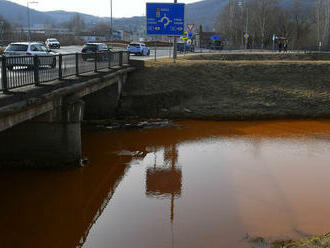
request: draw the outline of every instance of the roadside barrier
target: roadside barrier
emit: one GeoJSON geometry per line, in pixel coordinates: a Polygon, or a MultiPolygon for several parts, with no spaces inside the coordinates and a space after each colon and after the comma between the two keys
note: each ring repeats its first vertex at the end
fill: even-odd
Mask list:
{"type": "Polygon", "coordinates": [[[38,86],[40,84],[57,80],[62,80],[65,78],[73,76],[78,76],[85,73],[96,72],[106,69],[114,69],[117,67],[121,67],[129,64],[129,53],[125,51],[113,52],[93,53],[58,54],[55,55],[39,56],[0,56],[0,73],[1,79],[0,92],[7,92],[11,89],[32,85],[38,86]]]}

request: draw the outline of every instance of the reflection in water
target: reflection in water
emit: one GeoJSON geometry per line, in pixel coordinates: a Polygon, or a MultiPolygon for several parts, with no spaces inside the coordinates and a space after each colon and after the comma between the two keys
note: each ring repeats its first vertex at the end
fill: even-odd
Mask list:
{"type": "Polygon", "coordinates": [[[0,193],[1,197],[0,212],[0,247],[67,248],[82,247],[86,248],[131,247],[139,248],[196,247],[247,247],[241,239],[247,235],[271,238],[299,238],[308,235],[330,232],[330,201],[328,197],[330,166],[330,121],[275,121],[271,122],[181,122],[182,127],[170,129],[118,131],[106,132],[87,132],[83,134],[84,153],[89,159],[88,167],[62,171],[1,171],[0,176],[0,193]]]}
{"type": "Polygon", "coordinates": [[[174,233],[173,229],[174,215],[174,202],[175,198],[179,198],[182,193],[182,172],[181,168],[176,168],[178,160],[178,151],[175,145],[171,145],[165,147],[163,164],[157,166],[156,152],[155,155],[155,161],[153,167],[147,169],[146,176],[146,195],[149,196],[159,198],[170,198],[171,202],[170,220],[171,222],[171,247],[174,248],[174,233]]]}
{"type": "Polygon", "coordinates": [[[55,171],[51,170],[31,171],[1,171],[0,176],[0,193],[1,197],[0,212],[0,247],[8,248],[15,247],[33,248],[40,247],[49,247],[73,248],[82,246],[85,242],[90,229],[101,214],[114,194],[116,188],[124,174],[131,157],[119,157],[113,154],[107,154],[105,149],[110,148],[98,146],[98,141],[91,137],[88,141],[88,151],[91,167],[55,171]]]}
{"type": "Polygon", "coordinates": [[[155,163],[153,167],[147,169],[146,178],[146,195],[151,196],[158,197],[171,198],[171,213],[170,218],[173,223],[174,217],[174,201],[175,197],[180,197],[182,189],[182,172],[180,168],[176,168],[176,165],[178,157],[178,152],[175,146],[173,145],[171,146],[165,147],[164,158],[164,165],[158,167],[155,159],[155,163]]]}

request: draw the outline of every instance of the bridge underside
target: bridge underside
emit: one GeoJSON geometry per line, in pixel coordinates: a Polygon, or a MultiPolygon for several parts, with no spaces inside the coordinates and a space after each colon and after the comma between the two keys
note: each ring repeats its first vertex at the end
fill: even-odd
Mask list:
{"type": "Polygon", "coordinates": [[[27,99],[25,102],[25,107],[23,111],[15,111],[23,102],[15,103],[10,109],[13,111],[8,111],[8,106],[0,109],[0,141],[0,167],[55,167],[73,165],[79,165],[82,157],[81,146],[81,121],[93,119],[108,119],[113,117],[121,95],[122,87],[127,79],[127,73],[132,69],[126,69],[101,79],[93,79],[87,82],[58,89],[40,98],[43,100],[38,101],[27,99]],[[36,102],[40,104],[31,104],[31,102],[36,102]]]}

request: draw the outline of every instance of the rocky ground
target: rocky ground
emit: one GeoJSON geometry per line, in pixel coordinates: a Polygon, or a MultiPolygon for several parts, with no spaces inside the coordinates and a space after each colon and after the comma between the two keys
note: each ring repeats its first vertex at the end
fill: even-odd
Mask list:
{"type": "Polygon", "coordinates": [[[230,120],[286,119],[291,118],[317,118],[330,116],[330,59],[329,54],[320,54],[316,61],[313,54],[292,55],[288,54],[255,54],[206,55],[186,57],[178,59],[176,65],[170,59],[163,59],[156,62],[150,61],[145,62],[145,69],[133,73],[125,87],[118,115],[122,118],[144,119],[148,118],[185,119],[230,120]]]}

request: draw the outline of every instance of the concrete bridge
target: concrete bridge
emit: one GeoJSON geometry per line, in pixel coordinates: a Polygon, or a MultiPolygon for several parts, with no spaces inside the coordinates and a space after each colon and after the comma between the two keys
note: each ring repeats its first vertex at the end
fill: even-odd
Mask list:
{"type": "Polygon", "coordinates": [[[22,88],[14,89],[6,94],[0,94],[0,167],[22,166],[35,167],[49,167],[61,165],[78,165],[82,156],[81,147],[81,124],[82,120],[111,118],[116,110],[121,94],[123,85],[126,83],[129,73],[136,69],[132,66],[125,64],[118,67],[91,73],[82,76],[69,78],[64,80],[59,80],[41,84],[36,87],[32,86],[22,88]]]}

